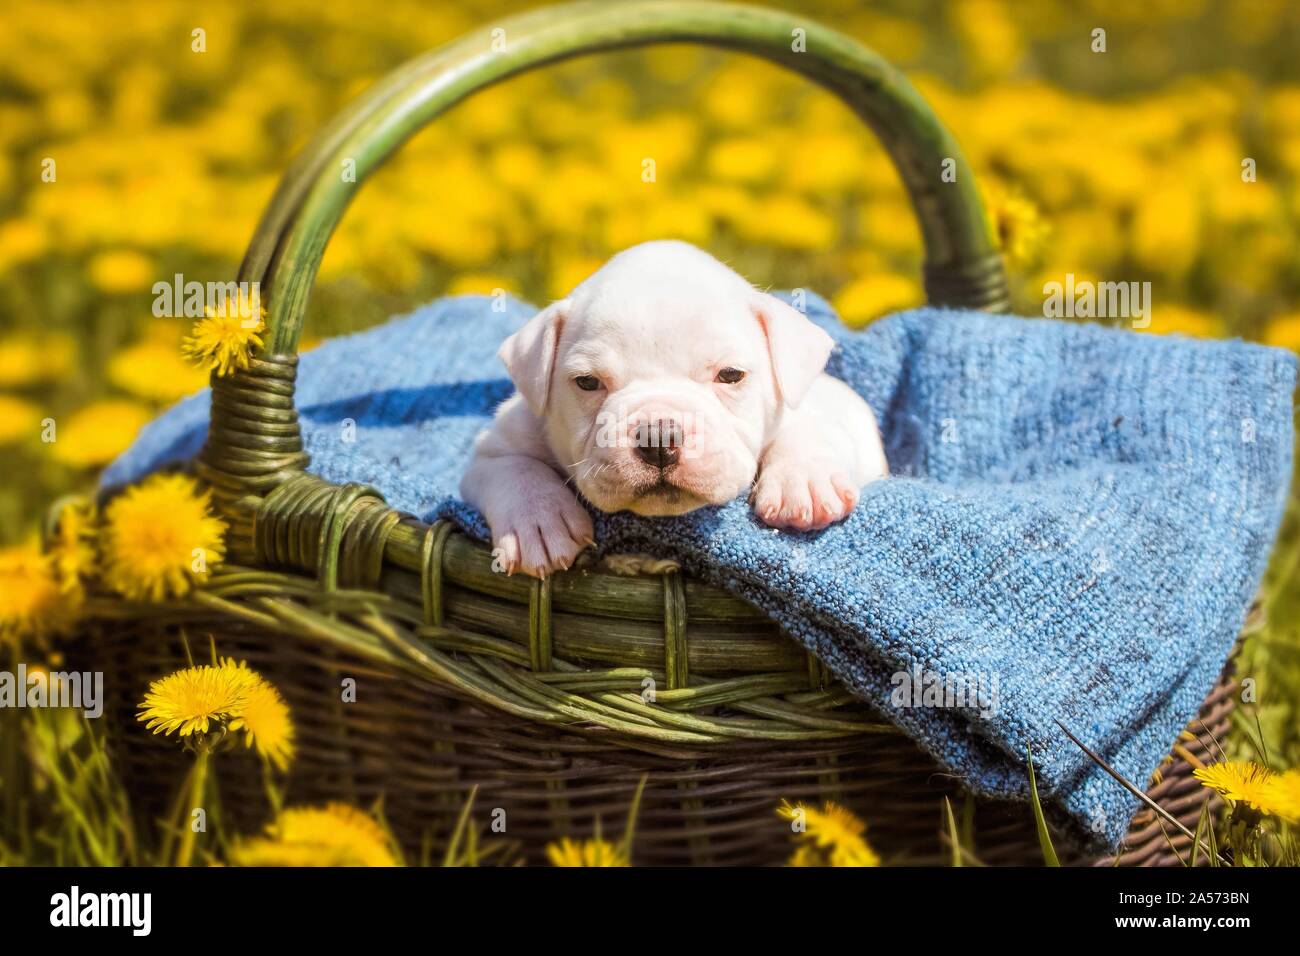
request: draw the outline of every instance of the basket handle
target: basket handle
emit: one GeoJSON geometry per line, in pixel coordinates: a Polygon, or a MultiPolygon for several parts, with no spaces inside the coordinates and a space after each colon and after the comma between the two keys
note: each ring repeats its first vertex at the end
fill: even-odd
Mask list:
{"type": "Polygon", "coordinates": [[[213,380],[212,428],[197,467],[222,501],[265,492],[306,467],[292,400],[296,352],[308,297],[328,240],[363,180],[419,129],[472,93],[530,69],[586,53],[666,42],[697,42],[754,54],[808,77],[837,95],[875,131],[900,173],[918,217],[926,251],[923,282],[931,303],[1002,311],[1009,305],[1006,278],[975,182],[957,144],[912,85],[879,55],[840,33],[793,14],[767,8],[689,0],[633,0],[615,5],[596,0],[534,10],[463,37],[400,66],[335,118],[292,163],[265,212],[240,269],[239,280],[259,283],[269,320],[263,348],[250,369],[213,380]],[[340,175],[346,160],[355,164],[355,182],[340,175]],[[946,161],[956,169],[955,182],[940,177],[946,161]]]}

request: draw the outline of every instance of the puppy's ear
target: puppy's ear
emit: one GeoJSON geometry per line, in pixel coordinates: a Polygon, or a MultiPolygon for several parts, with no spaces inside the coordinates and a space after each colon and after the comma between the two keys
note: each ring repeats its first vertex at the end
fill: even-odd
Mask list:
{"type": "Polygon", "coordinates": [[[510,378],[533,412],[540,418],[546,407],[558,343],[569,301],[562,300],[552,304],[537,314],[515,333],[505,340],[497,354],[506,367],[510,378]]]}
{"type": "Polygon", "coordinates": [[[834,345],[832,337],[800,312],[774,296],[759,292],[754,305],[754,311],[763,329],[768,345],[778,396],[790,409],[797,407],[815,380],[823,371],[834,345]]]}

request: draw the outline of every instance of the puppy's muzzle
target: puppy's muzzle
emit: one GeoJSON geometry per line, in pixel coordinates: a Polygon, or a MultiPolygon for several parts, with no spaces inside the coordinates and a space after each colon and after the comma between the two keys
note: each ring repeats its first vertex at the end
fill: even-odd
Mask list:
{"type": "Polygon", "coordinates": [[[645,463],[662,471],[674,465],[679,461],[684,440],[682,425],[674,419],[657,419],[653,421],[638,425],[634,435],[634,451],[637,457],[645,463]]]}

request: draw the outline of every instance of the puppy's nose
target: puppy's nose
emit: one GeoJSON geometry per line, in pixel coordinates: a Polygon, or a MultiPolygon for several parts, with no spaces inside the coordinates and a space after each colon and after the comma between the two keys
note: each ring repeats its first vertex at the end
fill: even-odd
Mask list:
{"type": "Polygon", "coordinates": [[[662,470],[674,464],[678,461],[683,440],[681,425],[673,419],[659,419],[638,426],[635,433],[635,454],[643,461],[662,470]]]}

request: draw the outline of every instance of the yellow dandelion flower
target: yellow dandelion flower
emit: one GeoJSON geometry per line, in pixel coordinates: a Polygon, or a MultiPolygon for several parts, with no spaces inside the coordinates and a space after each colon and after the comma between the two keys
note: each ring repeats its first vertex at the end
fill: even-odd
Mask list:
{"type": "Polygon", "coordinates": [[[0,223],[0,272],[12,264],[18,264],[36,259],[43,255],[50,246],[49,231],[41,220],[34,218],[14,219],[0,223]]]}
{"type": "Polygon", "coordinates": [[[52,333],[38,336],[30,335],[14,336],[0,341],[0,387],[23,387],[43,382],[57,380],[68,373],[75,361],[76,344],[72,338],[62,333],[52,333]]]}
{"type": "Polygon", "coordinates": [[[385,829],[368,814],[343,803],[331,803],[322,807],[300,807],[284,809],[267,828],[265,836],[240,841],[231,848],[229,860],[235,866],[393,867],[400,863],[385,829]]]}
{"type": "Polygon", "coordinates": [[[891,273],[860,277],[849,283],[834,296],[833,305],[841,319],[850,327],[859,327],[885,314],[920,305],[925,300],[917,280],[891,273]]]}
{"type": "Polygon", "coordinates": [[[1271,812],[1275,815],[1291,822],[1300,822],[1300,769],[1292,769],[1271,778],[1268,800],[1272,806],[1271,812]]]}
{"type": "Polygon", "coordinates": [[[182,737],[205,733],[228,724],[237,718],[247,697],[262,681],[261,677],[245,665],[226,659],[215,665],[204,665],[186,668],[151,683],[137,716],[154,734],[170,735],[175,732],[182,737]]]}
{"type": "Polygon", "coordinates": [[[488,165],[494,179],[525,194],[530,193],[534,186],[545,179],[545,163],[542,154],[533,143],[519,141],[501,143],[492,150],[488,165]]]}
{"type": "Polygon", "coordinates": [[[1300,352],[1300,312],[1296,312],[1274,318],[1265,329],[1263,340],[1266,344],[1289,349],[1300,352]]]}
{"type": "Polygon", "coordinates": [[[786,165],[784,175],[789,185],[812,195],[860,189],[864,182],[861,170],[861,157],[866,150],[862,137],[843,132],[824,132],[813,130],[799,138],[801,156],[809,157],[809,161],[792,162],[786,165]]]}
{"type": "Polygon", "coordinates": [[[93,506],[86,502],[69,502],[59,510],[48,549],[59,584],[64,594],[78,595],[82,593],[84,579],[91,577],[96,559],[94,543],[94,515],[93,506]]]}
{"type": "Polygon", "coordinates": [[[111,294],[122,294],[134,292],[149,287],[154,276],[153,262],[146,256],[132,250],[114,250],[100,253],[93,257],[87,267],[92,282],[100,291],[111,294]]]}
{"type": "Polygon", "coordinates": [[[102,554],[107,585],[131,600],[159,601],[187,593],[195,582],[206,580],[209,567],[224,558],[224,523],[209,513],[210,499],[207,492],[200,492],[195,481],[186,475],[154,475],[139,485],[127,489],[107,506],[102,537],[102,554]]]}
{"type": "Polygon", "coordinates": [[[15,643],[24,638],[43,639],[48,635],[63,632],[75,617],[74,610],[59,588],[52,560],[33,543],[0,549],[0,643],[15,643]]]}
{"type": "Polygon", "coordinates": [[[243,731],[245,746],[255,748],[279,769],[284,770],[292,757],[294,732],[288,708],[278,690],[244,663],[225,659],[216,664],[186,668],[151,683],[137,717],[153,732],[184,737],[216,730],[243,731]]]}
{"type": "Polygon", "coordinates": [[[826,867],[830,865],[826,855],[820,852],[817,847],[809,843],[803,843],[796,848],[787,862],[787,866],[801,868],[815,868],[826,867]]]}
{"type": "Polygon", "coordinates": [[[41,351],[35,341],[27,337],[12,337],[0,342],[0,385],[9,386],[25,386],[41,380],[41,351]]]}
{"type": "Polygon", "coordinates": [[[773,97],[774,85],[781,83],[781,77],[763,64],[738,62],[714,74],[701,92],[702,105],[708,117],[724,128],[749,129],[762,127],[777,99],[773,97]]]}
{"type": "Polygon", "coordinates": [[[170,403],[201,390],[207,383],[207,374],[186,361],[173,346],[159,340],[147,340],[122,350],[111,357],[107,366],[108,379],[117,387],[139,398],[157,402],[170,403]]]}
{"type": "Polygon", "coordinates": [[[87,406],[71,415],[66,422],[55,420],[54,440],[50,442],[51,452],[55,459],[74,468],[95,468],[107,464],[128,448],[140,430],[152,418],[149,409],[135,402],[115,399],[97,402],[87,406]]]}
{"type": "Polygon", "coordinates": [[[736,231],[741,238],[755,243],[772,244],[803,251],[826,251],[834,245],[839,229],[834,218],[803,198],[792,195],[784,195],[754,203],[735,222],[736,231]]]}
{"type": "Polygon", "coordinates": [[[1018,189],[1005,187],[993,183],[985,191],[986,204],[994,228],[996,240],[1008,266],[1018,270],[1032,266],[1045,250],[1051,230],[1036,204],[1018,189]]]}
{"type": "Polygon", "coordinates": [[[37,406],[23,399],[0,394],[0,446],[12,445],[35,439],[39,434],[40,424],[42,416],[37,406]]]}
{"type": "Polygon", "coordinates": [[[206,308],[204,317],[198,320],[185,340],[183,347],[184,354],[194,363],[221,376],[229,375],[232,371],[249,368],[251,351],[263,344],[261,334],[265,329],[264,316],[265,310],[241,298],[228,300],[219,308],[206,308]]]}
{"type": "MultiPolygon", "coordinates": [[[[825,802],[820,809],[808,807],[801,803],[792,805],[784,801],[777,811],[780,816],[789,821],[802,823],[803,828],[799,835],[802,842],[817,849],[825,860],[824,864],[836,867],[873,867],[879,865],[879,858],[864,839],[865,824],[846,809],[830,801],[825,802]]],[[[793,865],[812,865],[818,857],[806,852],[802,854],[797,851],[791,861],[793,865]],[[796,857],[802,862],[795,864],[796,857]]]]}
{"type": "Polygon", "coordinates": [[[1200,247],[1202,224],[1200,205],[1184,184],[1171,178],[1168,183],[1144,193],[1133,218],[1131,238],[1133,254],[1139,264],[1163,276],[1182,278],[1193,264],[1200,247]]]}
{"type": "Polygon", "coordinates": [[[1222,334],[1222,325],[1217,318],[1205,312],[1177,304],[1163,304],[1155,306],[1151,311],[1149,324],[1138,330],[1156,334],[1180,334],[1200,338],[1213,338],[1222,334]]]}
{"type": "Polygon", "coordinates": [[[767,139],[734,137],[722,141],[713,146],[709,152],[707,161],[709,171],[713,176],[726,181],[748,184],[760,183],[771,177],[779,167],[777,147],[767,139]]]}
{"type": "Polygon", "coordinates": [[[294,730],[287,705],[277,689],[266,681],[261,681],[250,689],[237,709],[235,718],[230,725],[232,730],[243,729],[246,733],[246,746],[251,747],[255,746],[258,752],[280,770],[286,769],[293,754],[294,730]]]}
{"type": "Polygon", "coordinates": [[[580,236],[587,225],[594,211],[611,205],[610,175],[584,157],[573,157],[559,160],[547,180],[548,188],[530,198],[538,228],[562,236],[580,236]]]}
{"type": "Polygon", "coordinates": [[[1226,761],[1194,770],[1194,775],[1206,787],[1214,790],[1234,803],[1244,803],[1253,809],[1268,813],[1275,813],[1278,808],[1275,803],[1278,795],[1272,772],[1249,761],[1226,761]]]}
{"type": "Polygon", "coordinates": [[[622,848],[602,839],[590,839],[579,841],[565,838],[557,842],[551,842],[546,848],[547,857],[553,866],[560,867],[627,867],[631,864],[622,848]]]}

